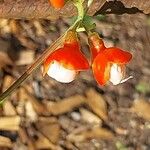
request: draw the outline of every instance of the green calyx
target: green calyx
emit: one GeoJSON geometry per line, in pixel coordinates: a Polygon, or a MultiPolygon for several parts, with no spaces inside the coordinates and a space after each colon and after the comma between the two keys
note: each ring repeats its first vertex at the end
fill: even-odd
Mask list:
{"type": "MultiPolygon", "coordinates": [[[[89,32],[94,29],[95,29],[96,26],[94,22],[93,21],[92,17],[88,16],[87,14],[87,10],[85,10],[83,4],[84,0],[73,0],[73,2],[76,7],[78,11],[78,15],[77,20],[81,21],[80,22],[78,27],[76,28],[77,32],[82,32],[84,31],[89,32]]],[[[91,4],[92,4],[93,0],[89,0],[88,3],[88,9],[91,4]]]]}

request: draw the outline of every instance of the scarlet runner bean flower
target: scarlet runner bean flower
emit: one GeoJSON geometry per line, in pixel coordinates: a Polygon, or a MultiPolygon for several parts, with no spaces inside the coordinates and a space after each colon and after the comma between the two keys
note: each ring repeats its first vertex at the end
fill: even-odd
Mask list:
{"type": "Polygon", "coordinates": [[[65,0],[49,0],[51,4],[54,8],[59,9],[63,7],[65,3],[65,0]]]}
{"type": "Polygon", "coordinates": [[[67,35],[66,35],[63,47],[58,49],[49,55],[49,57],[45,60],[44,65],[44,74],[46,74],[46,73],[51,77],[60,82],[64,83],[68,83],[74,80],[79,71],[85,70],[89,69],[89,64],[87,60],[80,50],[80,47],[76,32],[72,31],[68,31],[67,35]]]}
{"type": "Polygon", "coordinates": [[[129,77],[125,79],[125,65],[131,60],[132,56],[132,54],[115,47],[106,48],[102,40],[97,33],[91,33],[89,36],[89,43],[92,56],[92,68],[94,76],[97,82],[101,85],[105,85],[107,81],[109,81],[116,85],[120,83],[122,83],[126,81],[132,77],[129,77]]]}

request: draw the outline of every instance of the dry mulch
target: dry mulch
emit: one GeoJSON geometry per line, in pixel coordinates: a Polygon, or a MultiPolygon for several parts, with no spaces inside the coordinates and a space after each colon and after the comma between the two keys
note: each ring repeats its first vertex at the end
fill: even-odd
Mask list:
{"type": "MultiPolygon", "coordinates": [[[[133,59],[127,68],[127,75],[133,75],[134,78],[121,85],[115,86],[109,84],[104,87],[99,87],[94,79],[91,71],[80,73],[76,80],[69,84],[62,84],[55,81],[46,76],[42,78],[41,67],[19,88],[8,98],[0,109],[0,149],[25,150],[50,149],[55,150],[97,150],[101,149],[105,150],[150,150],[150,83],[149,79],[150,75],[150,55],[149,51],[150,43],[150,17],[142,14],[135,15],[124,15],[120,16],[112,15],[104,16],[101,21],[100,18],[95,19],[97,26],[97,30],[103,38],[107,46],[117,46],[130,51],[133,55],[133,59]]],[[[0,26],[0,86],[1,92],[8,88],[14,80],[16,80],[41,53],[45,49],[64,32],[70,23],[68,20],[61,19],[55,22],[44,20],[33,20],[29,21],[25,20],[10,20],[0,19],[0,26]]],[[[80,39],[84,53],[89,57],[86,35],[82,33],[80,39]]]]}

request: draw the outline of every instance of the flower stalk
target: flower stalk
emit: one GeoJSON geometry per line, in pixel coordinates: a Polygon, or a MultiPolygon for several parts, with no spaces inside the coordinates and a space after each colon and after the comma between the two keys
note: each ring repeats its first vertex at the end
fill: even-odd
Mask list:
{"type": "MultiPolygon", "coordinates": [[[[5,98],[11,94],[15,89],[19,87],[22,83],[23,82],[37,69],[50,54],[51,53],[56,49],[63,43],[64,39],[64,38],[66,34],[69,30],[75,30],[79,25],[83,18],[81,16],[84,14],[80,15],[79,15],[77,19],[71,27],[70,25],[70,27],[65,33],[49,46],[37,60],[27,69],[23,75],[19,78],[5,91],[1,94],[0,95],[0,105],[4,102],[5,98]]],[[[78,6],[77,8],[79,13],[83,11],[80,10],[84,8],[82,6],[78,4],[77,6],[78,6]]]]}

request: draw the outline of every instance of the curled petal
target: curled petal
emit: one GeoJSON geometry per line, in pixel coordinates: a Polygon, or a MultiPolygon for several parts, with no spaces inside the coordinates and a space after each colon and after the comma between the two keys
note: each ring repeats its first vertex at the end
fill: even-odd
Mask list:
{"type": "Polygon", "coordinates": [[[123,83],[132,78],[134,77],[130,76],[126,78],[124,78],[125,76],[125,68],[126,70],[125,65],[112,64],[111,66],[110,73],[110,77],[109,81],[113,83],[113,85],[117,85],[123,83]]]}
{"type": "Polygon", "coordinates": [[[92,66],[93,73],[96,80],[100,85],[105,85],[108,80],[109,80],[110,76],[110,64],[107,60],[107,59],[103,53],[102,53],[98,55],[97,56],[94,60],[92,66]]]}
{"type": "Polygon", "coordinates": [[[107,57],[108,61],[111,61],[109,62],[120,64],[124,64],[128,63],[131,59],[132,58],[132,54],[126,51],[124,51],[120,49],[115,47],[110,47],[112,48],[106,48],[105,50],[105,54],[107,57]]]}
{"type": "Polygon", "coordinates": [[[124,79],[125,73],[125,65],[112,64],[111,66],[110,73],[110,77],[109,81],[113,83],[113,85],[116,85],[122,83],[120,82],[124,79]]]}

